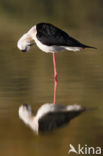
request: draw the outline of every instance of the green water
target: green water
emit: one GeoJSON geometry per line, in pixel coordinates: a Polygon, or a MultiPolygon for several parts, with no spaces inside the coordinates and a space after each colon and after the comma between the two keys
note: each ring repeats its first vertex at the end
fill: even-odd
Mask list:
{"type": "MultiPolygon", "coordinates": [[[[0,156],[14,156],[26,156],[31,155],[42,156],[46,155],[53,156],[59,155],[60,156],[68,156],[69,144],[73,144],[76,148],[78,144],[92,146],[96,147],[97,146],[103,147],[103,54],[102,37],[103,15],[102,11],[103,7],[103,2],[95,0],[93,2],[78,0],[78,4],[75,0],[65,1],[50,1],[48,4],[48,0],[31,1],[26,1],[24,6],[24,1],[15,1],[17,2],[3,0],[0,3],[1,20],[0,25],[0,156]],[[22,53],[17,49],[16,44],[19,37],[29,29],[33,25],[41,21],[51,22],[68,32],[68,33],[86,44],[97,47],[97,50],[89,49],[77,53],[69,52],[65,52],[57,53],[56,56],[58,76],[57,97],[57,103],[66,105],[79,104],[88,108],[96,108],[92,111],[88,112],[82,114],[73,120],[66,126],[53,132],[53,133],[36,136],[32,130],[25,126],[18,116],[18,109],[21,104],[26,103],[31,104],[35,112],[44,103],[53,103],[53,92],[54,88],[52,55],[42,52],[35,46],[31,48],[30,53],[22,53]]],[[[70,155],[76,155],[71,153],[70,155]]]]}

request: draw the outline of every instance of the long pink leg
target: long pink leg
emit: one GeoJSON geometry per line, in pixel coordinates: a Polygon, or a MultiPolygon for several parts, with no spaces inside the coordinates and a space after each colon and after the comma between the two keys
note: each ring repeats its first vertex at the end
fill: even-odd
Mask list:
{"type": "Polygon", "coordinates": [[[56,64],[55,53],[53,53],[53,59],[54,71],[54,79],[56,83],[57,81],[57,75],[56,64]]]}
{"type": "Polygon", "coordinates": [[[57,81],[55,81],[54,84],[54,104],[56,104],[56,97],[57,85],[57,81]]]}

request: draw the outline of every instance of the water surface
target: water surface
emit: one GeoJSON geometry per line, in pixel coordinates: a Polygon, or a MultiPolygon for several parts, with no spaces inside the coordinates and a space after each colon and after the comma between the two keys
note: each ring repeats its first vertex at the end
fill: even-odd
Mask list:
{"type": "MultiPolygon", "coordinates": [[[[95,108],[94,110],[82,114],[73,120],[66,126],[51,133],[44,134],[37,136],[35,134],[32,130],[25,126],[23,122],[19,119],[18,114],[18,109],[21,104],[26,103],[31,104],[35,112],[42,104],[47,103],[53,103],[53,92],[54,88],[53,75],[53,70],[52,55],[41,52],[36,46],[32,47],[30,53],[21,53],[16,47],[16,43],[21,34],[23,34],[33,22],[37,23],[39,19],[32,20],[27,23],[26,21],[21,23],[19,22],[23,20],[18,18],[15,14],[15,18],[6,16],[2,17],[2,21],[0,27],[0,43],[1,41],[0,50],[0,155],[9,155],[22,156],[35,155],[39,156],[44,155],[55,155],[64,156],[68,155],[69,144],[73,144],[76,148],[78,144],[84,145],[87,144],[87,145],[96,147],[97,146],[103,147],[103,79],[103,53],[101,31],[101,23],[97,21],[97,25],[93,25],[92,22],[86,21],[86,23],[80,22],[82,18],[83,19],[87,17],[86,11],[85,9],[85,14],[81,15],[78,22],[76,18],[74,18],[75,23],[78,23],[79,27],[78,26],[72,27],[74,23],[70,24],[68,19],[67,22],[64,22],[64,18],[61,18],[62,16],[56,21],[53,13],[53,19],[49,20],[59,26],[63,26],[64,30],[69,32],[83,42],[90,45],[98,48],[97,50],[89,49],[76,53],[69,52],[65,52],[57,53],[56,56],[58,76],[57,97],[57,103],[60,104],[70,105],[73,104],[79,104],[88,108],[95,108]],[[5,31],[5,25],[8,25],[8,27],[5,31]]],[[[45,14],[42,9],[41,14],[44,13],[45,20],[49,15],[45,14]]],[[[72,12],[70,11],[73,18],[72,12]]],[[[98,8],[100,7],[98,4],[98,8]]]]}

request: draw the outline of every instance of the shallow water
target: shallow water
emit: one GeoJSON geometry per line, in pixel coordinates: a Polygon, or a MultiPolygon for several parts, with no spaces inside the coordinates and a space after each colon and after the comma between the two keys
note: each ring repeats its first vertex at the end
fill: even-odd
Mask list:
{"type": "MultiPolygon", "coordinates": [[[[39,156],[44,155],[48,155],[50,156],[55,155],[64,156],[68,155],[69,144],[73,144],[76,149],[78,144],[91,146],[95,147],[98,146],[103,147],[103,53],[101,33],[101,29],[95,27],[92,31],[93,24],[91,29],[69,28],[71,30],[71,34],[75,34],[75,31],[79,33],[75,35],[82,41],[90,45],[94,46],[98,48],[97,50],[92,49],[88,49],[77,53],[69,52],[65,52],[57,53],[56,56],[58,76],[57,96],[56,100],[58,104],[63,104],[68,105],[75,104],[79,104],[88,108],[93,108],[93,110],[82,114],[73,120],[66,126],[51,133],[48,133],[37,135],[19,119],[18,113],[18,109],[21,104],[26,103],[31,104],[35,112],[42,104],[47,103],[53,103],[53,92],[54,88],[53,75],[53,71],[52,54],[47,54],[40,51],[36,46],[32,47],[30,53],[23,53],[19,51],[16,47],[16,43],[20,35],[26,30],[25,25],[18,25],[17,27],[9,28],[6,31],[1,29],[0,32],[1,36],[0,43],[1,41],[0,50],[0,115],[0,156],[13,155],[18,156],[35,155],[39,156]],[[80,37],[78,34],[81,32],[80,37]]],[[[65,29],[68,30],[68,28],[64,26],[65,29]]],[[[15,25],[17,23],[12,23],[15,25]]]]}
{"type": "Polygon", "coordinates": [[[38,155],[67,155],[69,148],[69,144],[73,144],[76,148],[78,144],[84,145],[86,144],[89,146],[103,146],[102,135],[103,137],[103,103],[102,105],[103,98],[102,94],[103,90],[103,65],[102,61],[103,55],[101,51],[88,49],[84,52],[74,53],[69,52],[59,53],[56,54],[57,65],[58,75],[57,98],[57,103],[60,104],[70,105],[73,104],[79,104],[88,108],[95,108],[94,110],[82,114],[76,118],[71,121],[68,125],[51,133],[44,134],[37,136],[35,134],[32,130],[25,126],[23,122],[19,119],[18,114],[18,109],[21,104],[26,103],[31,104],[35,112],[42,104],[47,103],[53,103],[53,88],[54,90],[53,74],[52,55],[40,52],[36,47],[32,48],[31,53],[22,53],[17,50],[13,43],[13,49],[11,48],[12,44],[6,46],[2,44],[1,48],[0,67],[1,72],[0,79],[0,143],[1,149],[0,151],[1,155],[38,155]]]}

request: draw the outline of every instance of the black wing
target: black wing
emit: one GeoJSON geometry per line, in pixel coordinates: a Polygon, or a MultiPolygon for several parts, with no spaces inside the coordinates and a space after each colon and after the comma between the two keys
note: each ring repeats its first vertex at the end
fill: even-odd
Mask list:
{"type": "Polygon", "coordinates": [[[37,27],[37,36],[38,40],[42,42],[44,44],[50,46],[54,45],[59,46],[64,46],[79,47],[85,48],[89,47],[87,48],[92,48],[92,47],[85,45],[81,43],[75,39],[71,37],[66,33],[60,29],[56,27],[51,24],[43,23],[38,23],[36,29],[37,27]]]}
{"type": "Polygon", "coordinates": [[[65,111],[61,112],[50,112],[42,117],[42,118],[39,119],[39,131],[52,131],[67,124],[70,120],[77,116],[82,112],[85,110],[78,110],[80,111],[75,111],[63,112],[65,111]]]}

